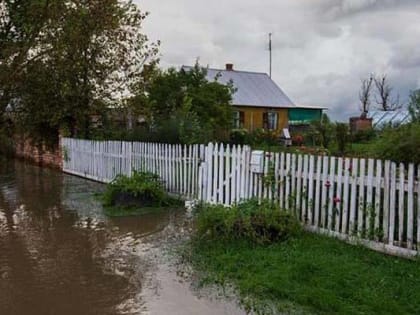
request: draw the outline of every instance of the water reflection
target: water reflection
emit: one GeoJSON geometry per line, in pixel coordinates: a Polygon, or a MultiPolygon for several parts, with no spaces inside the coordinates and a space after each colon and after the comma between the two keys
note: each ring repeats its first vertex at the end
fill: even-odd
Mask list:
{"type": "Polygon", "coordinates": [[[167,211],[130,218],[118,218],[110,219],[105,216],[99,200],[95,195],[105,188],[100,184],[14,161],[0,160],[0,314],[14,315],[29,314],[39,315],[58,314],[62,315],[73,314],[242,314],[234,303],[214,302],[204,298],[199,299],[187,283],[183,283],[162,259],[162,247],[171,245],[171,241],[186,232],[185,214],[179,211],[167,211]]]}
{"type": "Polygon", "coordinates": [[[168,214],[142,218],[142,222],[122,219],[109,222],[103,214],[100,203],[92,194],[103,189],[100,185],[77,178],[63,175],[57,172],[15,162],[9,161],[0,165],[0,314],[116,314],[118,310],[134,314],[139,312],[138,304],[134,310],[120,305],[127,305],[127,300],[133,300],[141,285],[140,281],[131,281],[130,278],[141,279],[141,276],[133,277],[129,272],[141,263],[138,256],[123,253],[122,248],[114,246],[122,239],[126,240],[129,232],[134,241],[137,235],[149,234],[162,229],[168,222],[168,214]]]}

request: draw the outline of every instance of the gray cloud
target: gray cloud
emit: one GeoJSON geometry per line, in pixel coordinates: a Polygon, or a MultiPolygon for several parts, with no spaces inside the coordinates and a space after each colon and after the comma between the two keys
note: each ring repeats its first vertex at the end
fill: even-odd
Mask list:
{"type": "Polygon", "coordinates": [[[358,94],[360,79],[372,73],[388,75],[396,94],[400,94],[402,100],[407,99],[409,91],[420,87],[420,52],[417,41],[420,36],[420,0],[266,0],[262,1],[248,0],[215,0],[211,2],[188,0],[136,0],[140,7],[152,13],[145,23],[145,32],[153,39],[162,39],[162,67],[177,66],[193,63],[198,56],[202,64],[220,68],[227,62],[233,62],[237,69],[268,72],[268,50],[267,37],[269,32],[273,32],[273,78],[296,103],[329,107],[334,119],[343,119],[358,112],[358,94]]]}

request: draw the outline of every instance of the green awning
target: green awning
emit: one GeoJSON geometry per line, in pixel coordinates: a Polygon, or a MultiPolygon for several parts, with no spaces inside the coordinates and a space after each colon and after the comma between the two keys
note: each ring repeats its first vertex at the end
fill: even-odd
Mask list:
{"type": "Polygon", "coordinates": [[[321,120],[322,114],[322,109],[299,108],[292,108],[294,109],[289,109],[288,112],[289,124],[302,124],[313,122],[311,121],[321,120]]]}

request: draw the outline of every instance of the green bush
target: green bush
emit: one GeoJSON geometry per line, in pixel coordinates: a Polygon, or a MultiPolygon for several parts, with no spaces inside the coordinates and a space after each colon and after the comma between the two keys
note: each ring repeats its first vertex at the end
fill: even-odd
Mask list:
{"type": "Polygon", "coordinates": [[[196,217],[196,229],[198,237],[209,237],[213,239],[243,239],[255,243],[269,243],[283,241],[298,234],[302,227],[292,213],[282,210],[276,205],[269,201],[263,201],[260,203],[256,200],[249,200],[238,204],[230,208],[227,208],[221,205],[203,205],[198,207],[196,217]]]}
{"type": "Polygon", "coordinates": [[[376,135],[376,134],[374,129],[371,129],[367,130],[361,130],[352,135],[352,141],[356,143],[365,143],[375,139],[376,135]]]}
{"type": "Polygon", "coordinates": [[[240,145],[249,144],[249,140],[250,136],[248,130],[246,129],[233,129],[230,134],[230,143],[233,144],[238,144],[240,145]]]}
{"type": "Polygon", "coordinates": [[[103,195],[103,201],[105,206],[116,206],[122,198],[125,206],[135,206],[141,203],[147,206],[160,206],[167,205],[169,201],[162,184],[158,176],[152,173],[146,172],[138,172],[134,171],[132,176],[128,177],[124,175],[119,175],[108,185],[104,194],[103,195]]]}
{"type": "Polygon", "coordinates": [[[407,164],[411,163],[420,164],[420,123],[410,123],[412,124],[403,125],[397,128],[389,128],[385,129],[376,143],[373,149],[374,153],[377,158],[390,160],[407,164]]]}
{"type": "Polygon", "coordinates": [[[350,138],[348,125],[344,123],[336,123],[335,126],[335,132],[337,147],[339,154],[341,155],[345,154],[350,138]]]}

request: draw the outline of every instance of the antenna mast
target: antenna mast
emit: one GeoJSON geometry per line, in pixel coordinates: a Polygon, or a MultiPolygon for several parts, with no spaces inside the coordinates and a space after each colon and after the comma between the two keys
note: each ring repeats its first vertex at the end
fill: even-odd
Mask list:
{"type": "Polygon", "coordinates": [[[269,33],[269,75],[271,79],[272,76],[272,33],[269,33]]]}

